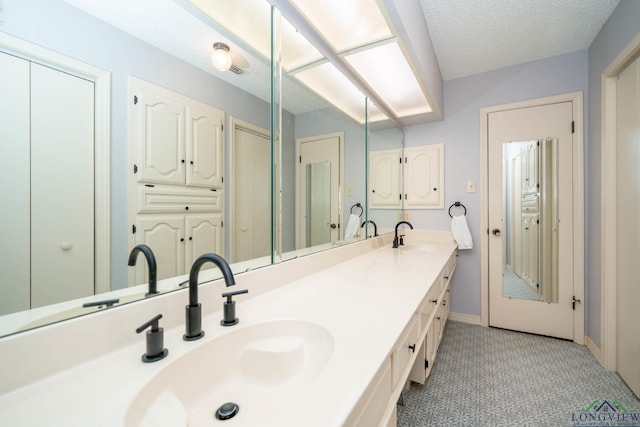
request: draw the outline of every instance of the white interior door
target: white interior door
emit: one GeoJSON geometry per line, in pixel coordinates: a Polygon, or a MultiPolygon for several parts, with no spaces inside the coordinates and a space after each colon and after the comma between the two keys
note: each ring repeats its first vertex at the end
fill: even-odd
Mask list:
{"type": "MultiPolygon", "coordinates": [[[[489,239],[489,324],[493,326],[569,339],[573,339],[573,246],[572,123],[573,102],[562,102],[543,106],[514,109],[489,113],[488,122],[488,193],[489,239]],[[558,269],[557,274],[558,292],[557,303],[509,296],[503,290],[503,276],[510,274],[505,268],[504,241],[508,218],[504,218],[504,160],[503,155],[505,145],[515,141],[539,140],[548,137],[557,138],[558,142],[558,213],[555,219],[548,218],[540,221],[552,221],[558,234],[558,269]]],[[[521,235],[522,244],[534,257],[521,260],[523,270],[527,271],[526,276],[537,280],[541,269],[531,265],[531,261],[539,256],[538,245],[549,243],[521,235]]],[[[527,158],[523,163],[522,175],[536,181],[539,174],[537,159],[527,158]]],[[[523,182],[521,198],[531,197],[533,204],[540,182],[523,182]]],[[[535,215],[526,216],[523,210],[523,223],[531,226],[527,232],[540,228],[535,215]]]]}
{"type": "MultiPolygon", "coordinates": [[[[308,221],[311,220],[309,206],[324,206],[324,203],[311,203],[314,197],[323,197],[327,195],[326,187],[320,184],[311,186],[308,177],[315,175],[307,173],[308,168],[326,171],[326,167],[314,168],[310,165],[321,164],[328,164],[330,182],[329,187],[330,209],[329,220],[322,225],[330,230],[328,234],[322,233],[314,233],[318,235],[326,235],[328,240],[314,239],[313,244],[318,244],[334,242],[340,239],[340,200],[342,192],[342,134],[332,134],[300,139],[297,141],[299,158],[297,175],[298,197],[297,205],[298,209],[297,229],[298,243],[298,248],[311,246],[308,234],[308,221]],[[322,189],[315,194],[311,188],[322,189]]],[[[326,217],[323,213],[317,216],[326,217]]],[[[317,178],[320,174],[315,173],[317,178]]]]}
{"type": "Polygon", "coordinates": [[[28,61],[0,52],[0,118],[0,158],[5,159],[0,170],[0,197],[3,207],[0,211],[0,221],[2,225],[2,238],[0,242],[0,269],[3,278],[0,282],[0,315],[30,309],[30,127],[29,95],[30,85],[29,71],[30,65],[28,61]]]}
{"type": "Polygon", "coordinates": [[[31,63],[31,272],[32,308],[94,294],[94,181],[85,177],[94,177],[94,83],[38,64],[31,63]]]}
{"type": "Polygon", "coordinates": [[[232,198],[233,204],[231,215],[232,257],[233,262],[237,262],[269,255],[271,246],[270,206],[271,180],[271,162],[269,130],[236,121],[234,125],[232,198]]]}
{"type": "Polygon", "coordinates": [[[617,298],[617,371],[636,395],[640,397],[640,334],[638,330],[640,323],[640,311],[637,306],[640,299],[640,287],[638,281],[637,267],[640,250],[640,170],[638,166],[640,159],[640,59],[637,59],[619,75],[617,86],[616,107],[617,113],[616,136],[616,179],[617,183],[616,208],[617,298]]]}

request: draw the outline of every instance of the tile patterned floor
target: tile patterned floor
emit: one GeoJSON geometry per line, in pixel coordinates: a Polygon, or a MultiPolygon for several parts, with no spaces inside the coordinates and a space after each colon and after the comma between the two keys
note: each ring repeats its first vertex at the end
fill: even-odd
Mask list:
{"type": "Polygon", "coordinates": [[[632,415],[640,416],[640,402],[617,374],[604,370],[586,347],[568,341],[528,334],[449,321],[431,375],[424,386],[413,383],[403,394],[404,405],[398,405],[398,427],[443,426],[600,426],[608,425],[629,426],[640,426],[640,421],[631,421],[632,415]],[[628,419],[628,421],[609,423],[601,420],[605,413],[628,419]],[[609,409],[605,402],[615,402],[623,406],[609,409]],[[599,402],[588,411],[580,413],[596,401],[599,402]]]}

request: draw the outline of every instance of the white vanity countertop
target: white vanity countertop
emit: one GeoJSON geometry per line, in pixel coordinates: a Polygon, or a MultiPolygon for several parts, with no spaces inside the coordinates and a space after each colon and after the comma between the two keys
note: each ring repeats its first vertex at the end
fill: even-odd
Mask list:
{"type": "MultiPolygon", "coordinates": [[[[183,342],[184,324],[165,328],[164,344],[169,350],[169,356],[161,362],[142,364],[139,356],[144,352],[145,338],[141,333],[135,342],[112,352],[36,381],[0,396],[0,424],[27,426],[123,426],[129,404],[148,381],[181,356],[224,334],[232,333],[239,328],[275,320],[304,320],[320,324],[329,331],[333,339],[333,351],[326,365],[285,407],[276,408],[261,421],[260,425],[277,426],[339,426],[344,424],[371,380],[390,353],[393,346],[456,246],[453,240],[430,241],[418,240],[418,233],[414,239],[408,234],[406,246],[394,250],[388,244],[331,267],[296,280],[272,290],[246,298],[238,297],[237,312],[240,322],[236,327],[220,327],[221,309],[203,317],[204,338],[194,342],[183,342]]],[[[238,276],[236,286],[228,291],[260,286],[254,281],[261,276],[257,274],[250,277],[238,276]]],[[[223,423],[211,418],[211,425],[242,426],[242,408],[238,416],[223,423]]],[[[24,359],[46,358],[47,354],[24,354],[24,359]]],[[[178,305],[175,316],[184,315],[184,305],[178,305]]],[[[131,332],[139,325],[130,325],[131,332]]],[[[134,303],[141,306],[146,302],[134,303]]]]}

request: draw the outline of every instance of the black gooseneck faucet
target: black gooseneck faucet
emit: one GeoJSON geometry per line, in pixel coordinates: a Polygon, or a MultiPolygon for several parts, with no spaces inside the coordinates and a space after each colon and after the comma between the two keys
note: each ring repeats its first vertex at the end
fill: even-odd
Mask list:
{"type": "MultiPolygon", "coordinates": [[[[372,220],[367,220],[362,223],[361,228],[364,228],[368,222],[369,223],[372,224],[374,228],[374,236],[372,237],[376,237],[378,236],[377,227],[376,223],[372,220]]],[[[365,235],[367,230],[365,228],[365,235]]]]}
{"type": "Polygon", "coordinates": [[[139,244],[134,247],[131,251],[129,256],[128,263],[129,266],[136,266],[137,255],[141,252],[145,257],[148,265],[149,277],[148,287],[148,291],[144,296],[150,296],[154,295],[158,293],[157,288],[157,265],[155,257],[151,249],[147,245],[143,244],[139,244]]]}
{"type": "Polygon", "coordinates": [[[393,242],[393,248],[398,248],[399,246],[404,244],[402,240],[401,236],[399,241],[398,233],[398,229],[401,224],[405,224],[409,226],[412,230],[414,228],[413,227],[411,223],[407,221],[401,221],[396,224],[395,229],[395,236],[393,242]]]}
{"type": "Polygon", "coordinates": [[[211,253],[206,253],[197,258],[191,268],[189,278],[189,303],[186,307],[186,331],[183,337],[184,340],[191,341],[199,339],[205,335],[201,328],[202,312],[201,305],[198,301],[198,276],[202,265],[208,262],[212,262],[221,270],[227,287],[235,285],[235,280],[232,272],[227,262],[221,256],[211,253]]]}

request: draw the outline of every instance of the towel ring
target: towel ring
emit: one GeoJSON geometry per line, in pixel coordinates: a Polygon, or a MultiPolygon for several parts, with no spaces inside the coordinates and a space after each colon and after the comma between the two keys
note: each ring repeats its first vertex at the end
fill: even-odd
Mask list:
{"type": "Polygon", "coordinates": [[[466,208],[462,203],[458,202],[454,202],[449,208],[448,212],[450,217],[453,218],[453,217],[451,213],[451,209],[454,207],[462,207],[464,210],[464,214],[466,217],[467,212],[466,208]]]}
{"type": "Polygon", "coordinates": [[[354,207],[355,208],[360,208],[361,211],[359,215],[358,213],[358,216],[361,217],[364,211],[363,207],[362,207],[361,203],[357,202],[359,203],[354,204],[350,209],[350,213],[353,214],[354,207]]]}

